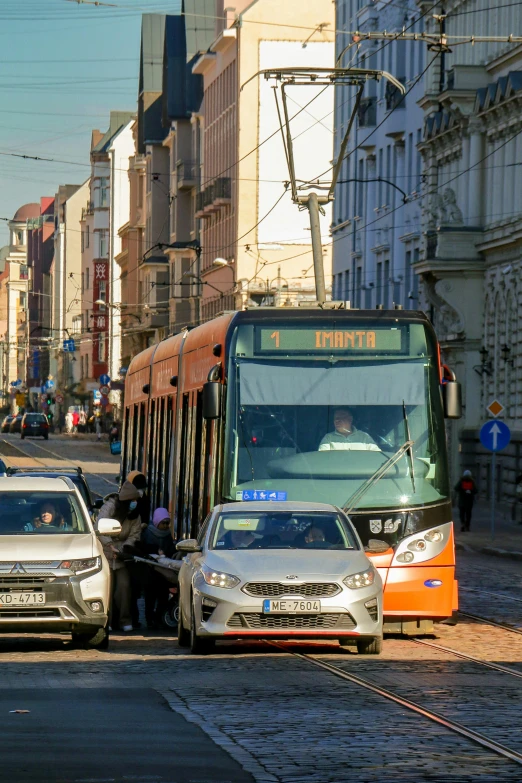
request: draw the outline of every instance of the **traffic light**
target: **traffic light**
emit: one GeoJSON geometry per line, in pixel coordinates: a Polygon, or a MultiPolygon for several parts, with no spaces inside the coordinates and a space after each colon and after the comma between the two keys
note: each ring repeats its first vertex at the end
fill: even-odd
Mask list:
{"type": "Polygon", "coordinates": [[[47,396],[46,404],[49,406],[53,403],[53,399],[51,395],[49,393],[47,396]]]}

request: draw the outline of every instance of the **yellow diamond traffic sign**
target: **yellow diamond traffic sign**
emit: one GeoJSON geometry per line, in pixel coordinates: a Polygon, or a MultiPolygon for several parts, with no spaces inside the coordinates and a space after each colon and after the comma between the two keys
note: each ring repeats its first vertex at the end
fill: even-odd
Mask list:
{"type": "Polygon", "coordinates": [[[497,417],[504,411],[504,407],[499,401],[495,399],[487,406],[487,410],[495,417],[497,417]]]}

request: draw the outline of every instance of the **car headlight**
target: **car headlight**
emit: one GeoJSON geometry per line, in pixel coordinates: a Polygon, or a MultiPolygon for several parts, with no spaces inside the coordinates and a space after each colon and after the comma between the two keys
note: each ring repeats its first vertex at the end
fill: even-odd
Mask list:
{"type": "Polygon", "coordinates": [[[344,584],[351,589],[356,589],[372,585],[375,579],[375,569],[371,567],[366,570],[349,576],[343,580],[344,584]]]}
{"type": "Polygon", "coordinates": [[[205,565],[201,565],[201,572],[206,583],[212,586],[216,586],[228,589],[230,589],[238,585],[241,580],[236,576],[220,572],[219,570],[215,570],[210,568],[205,565]]]}
{"type": "Polygon", "coordinates": [[[101,568],[101,557],[98,556],[93,558],[74,560],[65,560],[60,564],[60,568],[66,569],[71,571],[77,575],[100,570],[101,568]]]}

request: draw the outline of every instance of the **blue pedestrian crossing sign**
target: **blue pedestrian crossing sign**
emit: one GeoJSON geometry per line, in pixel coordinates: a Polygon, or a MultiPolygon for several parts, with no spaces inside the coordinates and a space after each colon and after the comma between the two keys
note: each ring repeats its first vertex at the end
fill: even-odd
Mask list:
{"type": "Polygon", "coordinates": [[[495,452],[501,451],[506,448],[510,442],[511,434],[509,427],[502,421],[496,420],[486,422],[481,428],[480,433],[480,440],[483,446],[490,451],[495,452]]]}

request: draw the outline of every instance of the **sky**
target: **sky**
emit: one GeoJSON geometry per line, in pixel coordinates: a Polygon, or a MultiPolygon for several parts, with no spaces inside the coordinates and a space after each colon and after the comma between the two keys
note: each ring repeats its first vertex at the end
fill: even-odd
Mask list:
{"type": "MultiPolygon", "coordinates": [[[[67,0],[0,0],[0,218],[11,218],[22,204],[39,200],[41,196],[53,196],[60,184],[80,184],[88,178],[90,170],[89,153],[92,128],[107,130],[110,110],[136,111],[138,80],[141,14],[149,12],[179,13],[180,0],[117,0],[107,5],[67,0]],[[23,154],[51,158],[62,162],[33,161],[14,156],[23,154]]],[[[0,220],[0,246],[8,243],[8,228],[5,220],[0,220]]]]}

